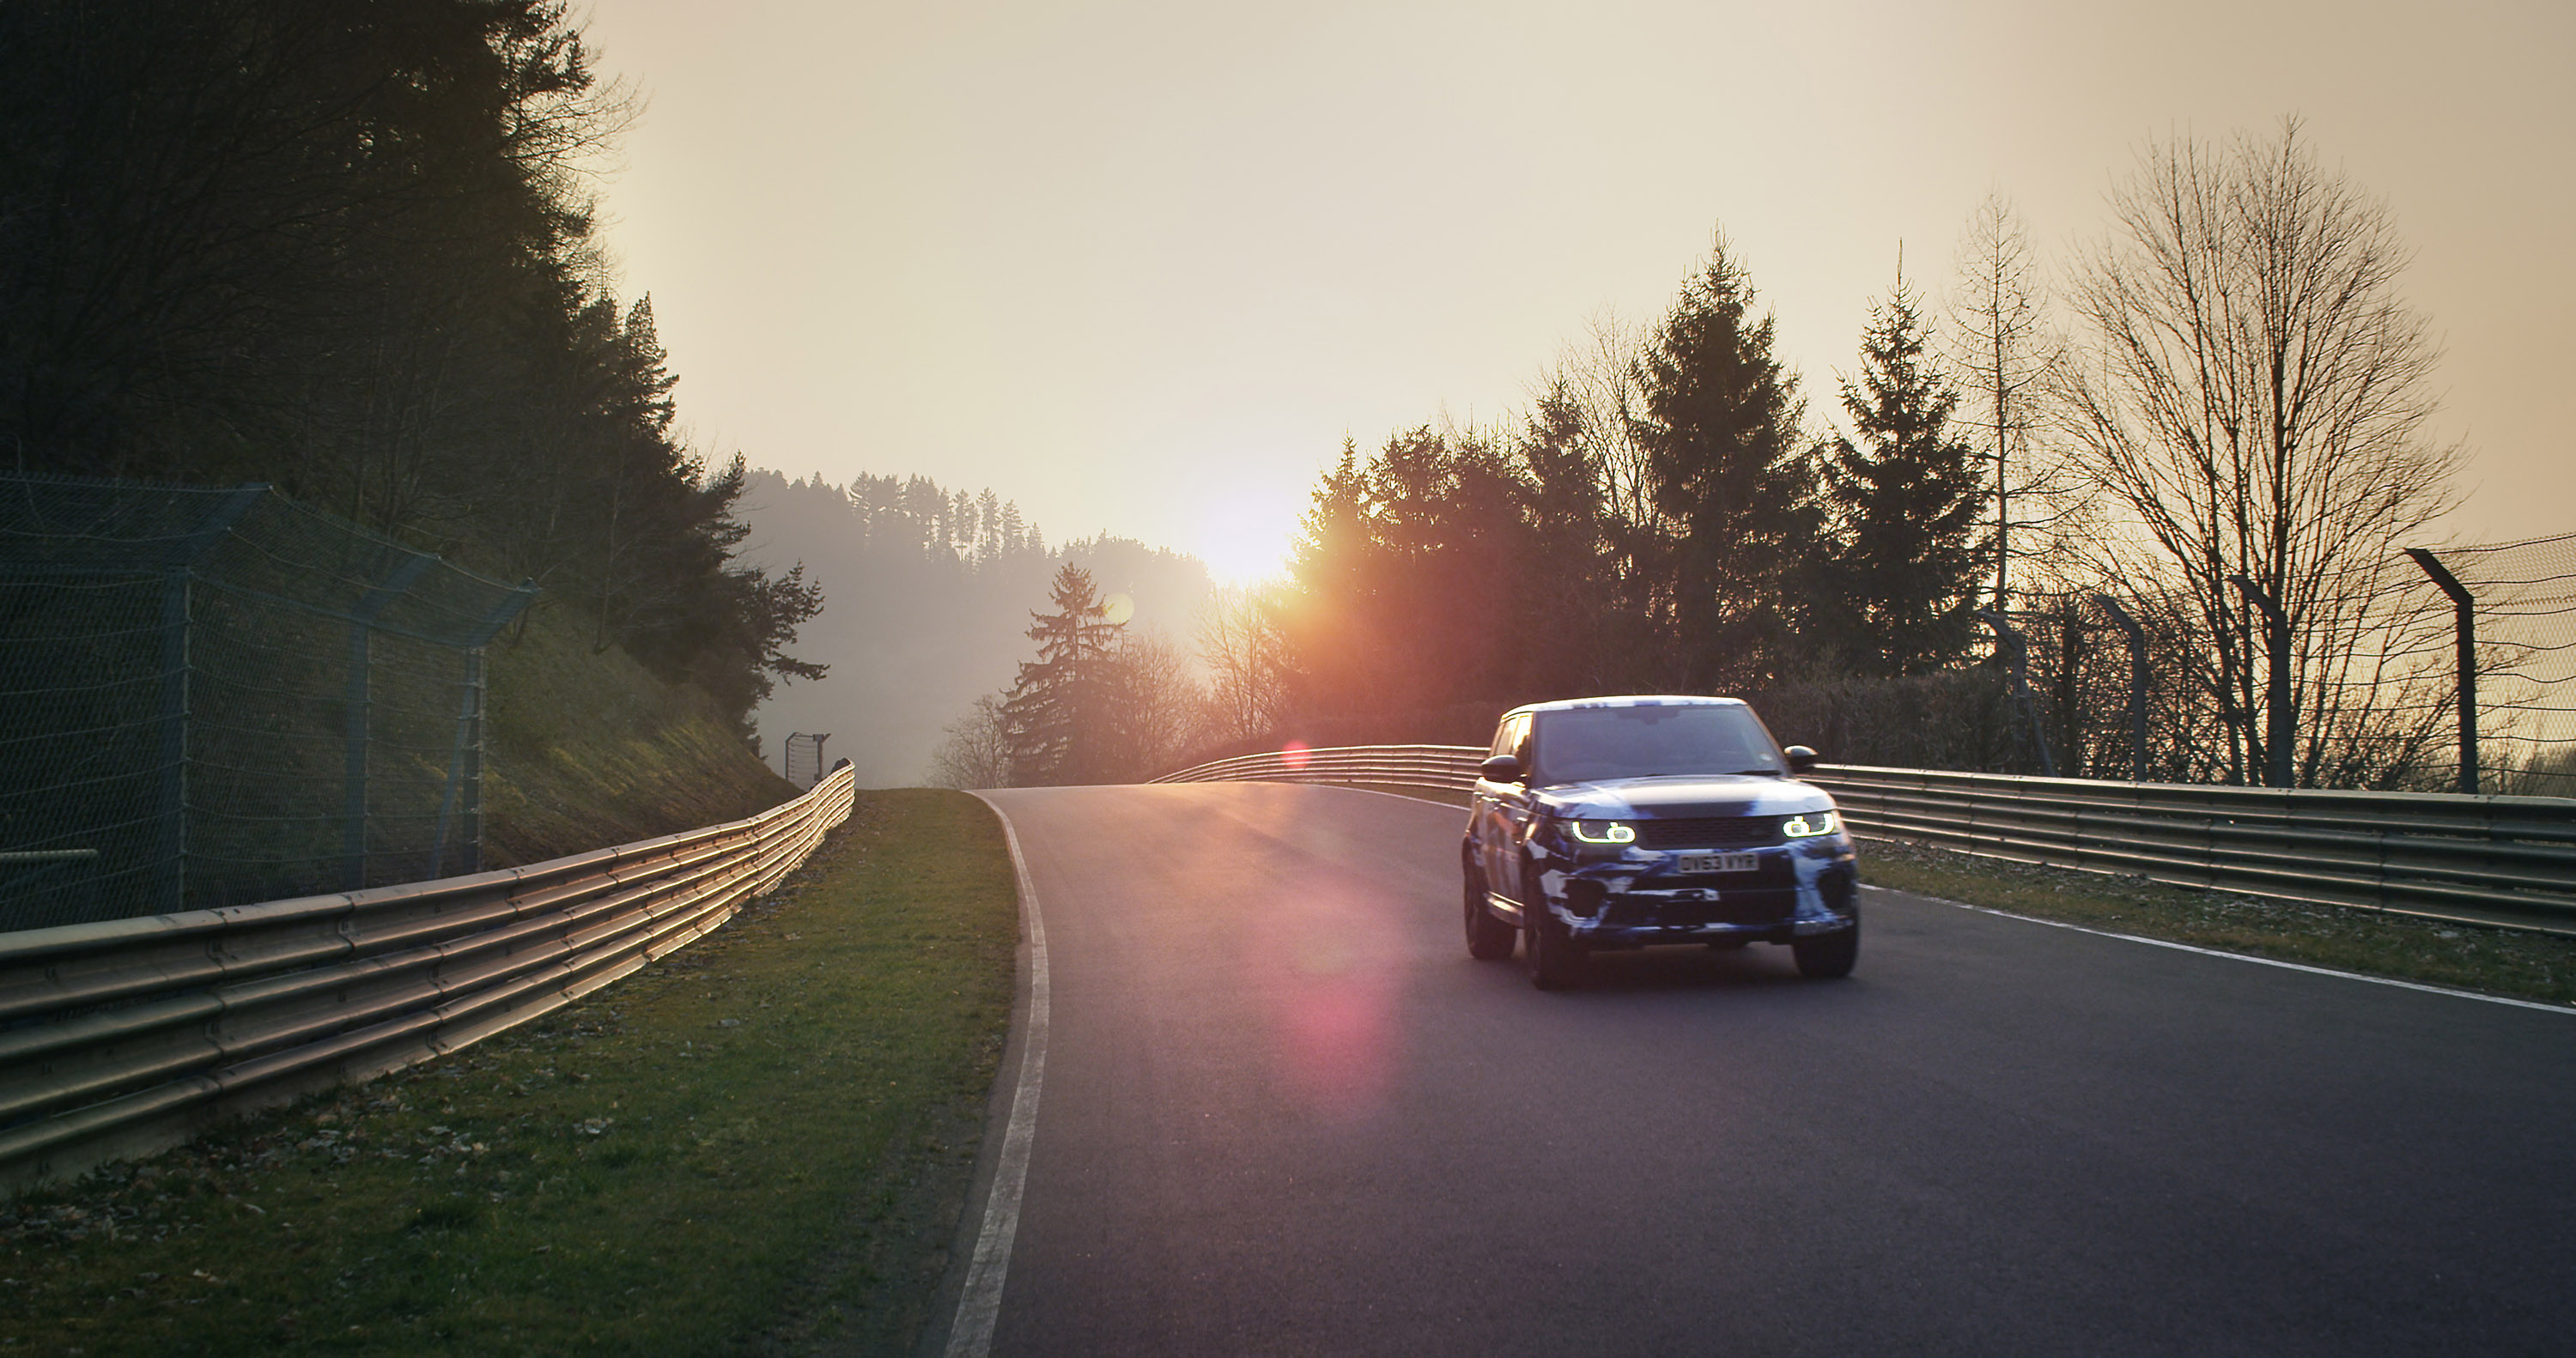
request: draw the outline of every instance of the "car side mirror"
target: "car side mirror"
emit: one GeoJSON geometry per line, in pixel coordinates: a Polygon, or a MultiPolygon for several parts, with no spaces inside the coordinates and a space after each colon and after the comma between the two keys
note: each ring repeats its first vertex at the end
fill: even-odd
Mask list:
{"type": "Polygon", "coordinates": [[[1815,769],[1819,762],[1820,757],[1817,751],[1804,745],[1792,745],[1783,750],[1790,772],[1794,775],[1804,775],[1815,769]]]}
{"type": "Polygon", "coordinates": [[[1487,758],[1479,765],[1479,776],[1486,781],[1501,783],[1517,783],[1523,781],[1523,770],[1518,757],[1508,754],[1499,754],[1487,758]]]}

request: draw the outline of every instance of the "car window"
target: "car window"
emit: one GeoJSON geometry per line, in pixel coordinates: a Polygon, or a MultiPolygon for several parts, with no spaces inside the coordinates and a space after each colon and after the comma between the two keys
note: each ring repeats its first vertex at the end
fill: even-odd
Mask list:
{"type": "Polygon", "coordinates": [[[1637,705],[1555,711],[1540,714],[1535,766],[1543,780],[1550,783],[1656,776],[1783,772],[1786,766],[1773,740],[1748,708],[1728,705],[1637,705]]]}

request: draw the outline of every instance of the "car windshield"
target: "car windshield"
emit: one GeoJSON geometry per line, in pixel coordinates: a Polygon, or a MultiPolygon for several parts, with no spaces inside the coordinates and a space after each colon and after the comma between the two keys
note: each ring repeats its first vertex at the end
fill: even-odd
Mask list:
{"type": "Polygon", "coordinates": [[[1639,777],[1783,772],[1784,764],[1774,741],[1749,708],[1730,705],[1638,705],[1539,712],[1534,754],[1538,777],[1549,784],[1639,777]]]}

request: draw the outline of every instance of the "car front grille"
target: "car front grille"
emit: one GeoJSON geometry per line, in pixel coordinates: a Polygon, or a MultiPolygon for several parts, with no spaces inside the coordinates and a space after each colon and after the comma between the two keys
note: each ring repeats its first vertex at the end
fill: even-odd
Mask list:
{"type": "Polygon", "coordinates": [[[1654,849],[1737,848],[1766,846],[1781,843],[1780,827],[1785,819],[1779,815],[1657,819],[1635,821],[1641,846],[1654,849]]]}

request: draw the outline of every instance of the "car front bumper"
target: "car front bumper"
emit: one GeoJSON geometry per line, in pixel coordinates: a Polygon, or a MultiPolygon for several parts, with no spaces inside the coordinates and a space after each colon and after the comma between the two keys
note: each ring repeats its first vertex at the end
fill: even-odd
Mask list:
{"type": "Polygon", "coordinates": [[[1540,873],[1544,908],[1563,923],[1574,941],[1601,950],[1667,943],[1786,940],[1850,928],[1858,922],[1856,860],[1846,836],[1758,850],[1763,862],[1756,872],[1720,875],[1684,875],[1668,869],[1669,854],[1638,849],[1611,861],[1567,865],[1562,856],[1540,873]]]}

